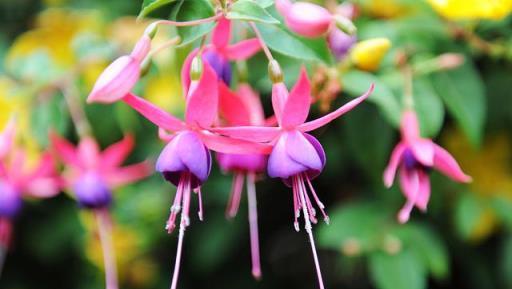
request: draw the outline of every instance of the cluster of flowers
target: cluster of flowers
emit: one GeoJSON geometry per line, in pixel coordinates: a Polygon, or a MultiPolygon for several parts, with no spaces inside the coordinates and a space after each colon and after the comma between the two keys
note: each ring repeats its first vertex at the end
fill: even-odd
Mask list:
{"type": "MultiPolygon", "coordinates": [[[[177,227],[176,221],[180,212],[178,249],[171,288],[176,289],[185,230],[190,224],[190,205],[193,191],[197,196],[199,203],[199,219],[203,219],[201,185],[208,180],[212,164],[211,151],[215,151],[217,160],[222,171],[234,173],[232,191],[226,214],[230,218],[237,214],[245,179],[247,183],[253,276],[258,279],[261,275],[259,255],[257,213],[255,190],[256,176],[266,170],[269,177],[282,179],[286,185],[292,188],[294,227],[298,231],[301,212],[312,249],[320,288],[324,288],[311,225],[317,223],[317,208],[327,224],[329,219],[311,181],[320,174],[327,162],[323,147],[316,138],[308,133],[329,123],[357,106],[371,94],[374,85],[363,95],[322,117],[306,122],[312,101],[310,83],[306,70],[302,68],[295,86],[289,91],[283,81],[283,75],[279,64],[272,56],[255,26],[251,24],[257,37],[231,44],[231,21],[225,18],[222,11],[213,17],[186,23],[160,20],[150,25],[130,54],[118,58],[101,74],[88,98],[88,102],[112,103],[122,101],[134,109],[158,127],[159,137],[167,143],[157,159],[156,169],[165,179],[178,187],[165,229],[170,233],[177,227]],[[152,38],[158,25],[192,25],[214,21],[216,25],[209,44],[203,45],[189,54],[182,67],[181,78],[186,105],[185,119],[181,120],[166,112],[131,91],[150,63],[152,38]],[[262,49],[269,59],[269,76],[272,81],[272,104],[274,116],[265,118],[259,96],[247,82],[238,82],[236,91],[231,90],[232,74],[230,61],[242,61],[251,57],[262,49]]],[[[7,127],[0,139],[0,241],[6,246],[10,229],[10,222],[19,209],[22,195],[42,197],[52,196],[65,187],[74,192],[80,206],[103,214],[112,202],[111,190],[116,186],[141,179],[149,174],[148,163],[142,163],[124,167],[120,166],[134,145],[133,139],[129,136],[101,152],[92,136],[82,138],[77,148],[67,141],[54,134],[50,135],[56,155],[66,164],[67,171],[59,177],[54,168],[54,162],[49,154],[43,158],[40,165],[33,171],[23,171],[23,154],[10,146],[14,131],[14,122],[7,127]],[[9,151],[13,155],[9,158],[5,157],[9,151]]],[[[434,167],[455,180],[465,182],[471,180],[462,171],[450,154],[430,140],[420,137],[415,111],[407,108],[402,117],[402,140],[393,151],[390,163],[384,174],[385,186],[391,186],[398,166],[400,171],[400,183],[407,202],[399,214],[399,222],[406,222],[414,205],[422,210],[426,209],[430,193],[428,171],[434,167]]],[[[345,9],[334,15],[322,7],[309,3],[276,0],[276,6],[290,30],[305,37],[326,36],[336,58],[343,58],[356,41],[349,18],[353,11],[345,9]]],[[[107,266],[107,289],[117,288],[114,268],[107,266]]]]}

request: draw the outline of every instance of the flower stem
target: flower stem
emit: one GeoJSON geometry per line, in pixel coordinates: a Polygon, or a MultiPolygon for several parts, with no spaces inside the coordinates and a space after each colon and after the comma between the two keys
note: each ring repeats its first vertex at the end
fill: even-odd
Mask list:
{"type": "Polygon", "coordinates": [[[181,40],[179,36],[177,36],[167,41],[161,45],[157,47],[149,53],[147,57],[152,57],[160,52],[165,49],[171,46],[178,44],[181,40]]]}
{"type": "Polygon", "coordinates": [[[179,22],[179,21],[164,20],[160,20],[155,22],[154,25],[167,25],[180,27],[189,26],[194,26],[215,21],[222,17],[223,16],[222,12],[217,14],[211,17],[190,21],[179,22]]]}
{"type": "Polygon", "coordinates": [[[300,184],[302,181],[300,177],[294,177],[296,184],[295,184],[298,189],[300,199],[302,204],[302,208],[305,221],[305,228],[309,238],[313,255],[315,265],[318,279],[319,287],[320,289],[324,289],[324,285],[318,257],[312,231],[312,226],[310,221],[309,214],[306,202],[305,196],[305,192],[300,184]]]}
{"type": "Polygon", "coordinates": [[[252,274],[254,278],[258,280],[261,279],[261,275],[260,252],[259,245],[258,222],[257,203],[255,183],[255,177],[254,173],[249,173],[247,176],[247,187],[248,205],[248,209],[250,232],[251,251],[252,265],[252,274]]]}
{"type": "Polygon", "coordinates": [[[75,127],[78,136],[82,139],[91,135],[92,130],[90,125],[86,117],[85,113],[81,104],[79,100],[79,93],[76,87],[73,82],[73,79],[65,82],[66,83],[61,86],[61,90],[63,94],[70,113],[71,119],[75,127]]]}
{"type": "Polygon", "coordinates": [[[103,252],[105,272],[106,284],[106,289],[118,289],[117,270],[115,254],[113,246],[112,233],[112,222],[109,215],[108,211],[105,209],[101,209],[94,212],[97,220],[100,240],[103,252]]]}
{"type": "Polygon", "coordinates": [[[260,43],[265,54],[269,61],[275,60],[274,59],[268,47],[264,41],[260,32],[254,22],[249,22],[250,25],[257,37],[260,42],[260,43]]]}

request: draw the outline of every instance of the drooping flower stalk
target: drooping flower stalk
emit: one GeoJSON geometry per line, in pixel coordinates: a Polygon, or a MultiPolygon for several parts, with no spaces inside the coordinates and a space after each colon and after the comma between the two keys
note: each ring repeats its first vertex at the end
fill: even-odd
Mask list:
{"type": "Polygon", "coordinates": [[[103,208],[94,211],[97,222],[100,241],[103,253],[105,274],[106,289],[118,289],[117,267],[116,262],[115,251],[113,246],[112,231],[112,221],[109,214],[108,209],[103,208]]]}

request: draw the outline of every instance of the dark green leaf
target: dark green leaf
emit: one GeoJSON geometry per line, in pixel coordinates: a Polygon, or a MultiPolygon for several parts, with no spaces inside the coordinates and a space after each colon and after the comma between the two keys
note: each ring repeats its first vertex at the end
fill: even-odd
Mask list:
{"type": "Polygon", "coordinates": [[[371,74],[366,72],[356,70],[352,70],[342,75],[342,83],[344,88],[347,93],[354,96],[358,96],[366,92],[372,83],[375,84],[375,90],[369,98],[369,100],[375,103],[382,112],[384,117],[394,126],[398,126],[400,120],[401,110],[401,105],[396,97],[388,86],[378,78],[371,74]]]}
{"type": "Polygon", "coordinates": [[[483,83],[478,73],[467,58],[466,64],[455,70],[439,72],[431,75],[432,83],[436,90],[443,100],[451,114],[453,115],[473,145],[478,146],[481,142],[484,125],[486,109],[486,103],[483,83]]]}
{"type": "Polygon", "coordinates": [[[486,208],[486,204],[483,200],[476,197],[472,192],[466,192],[461,194],[456,205],[455,210],[455,224],[458,232],[464,239],[469,239],[475,231],[480,221],[485,213],[486,208]]]}
{"type": "Polygon", "coordinates": [[[369,268],[372,279],[378,289],[422,289],[426,288],[427,278],[424,266],[423,265],[414,254],[406,250],[404,250],[394,255],[390,255],[383,252],[377,252],[371,255],[369,259],[369,268]]]}
{"type": "MultiPolygon", "coordinates": [[[[173,13],[173,19],[181,22],[202,19],[214,16],[214,9],[209,0],[188,0],[179,2],[173,13]]],[[[211,31],[215,27],[215,22],[211,22],[195,26],[181,27],[178,28],[178,33],[181,39],[180,46],[186,45],[198,39],[211,31]]]]}
{"type": "Polygon", "coordinates": [[[265,42],[272,50],[290,57],[296,58],[308,61],[322,61],[326,63],[332,63],[332,57],[324,39],[308,39],[300,37],[294,34],[281,25],[271,25],[257,24],[258,28],[261,32],[263,38],[265,42]]]}
{"type": "Polygon", "coordinates": [[[234,3],[231,8],[226,17],[229,19],[237,20],[252,21],[265,23],[272,24],[279,24],[279,21],[273,17],[261,6],[256,2],[252,0],[241,0],[234,3]]]}
{"type": "Polygon", "coordinates": [[[429,79],[425,77],[419,77],[414,80],[413,86],[414,106],[418,115],[421,133],[425,137],[434,137],[438,134],[442,127],[444,118],[444,106],[439,96],[434,89],[433,89],[429,79]]]}
{"type": "Polygon", "coordinates": [[[161,7],[176,1],[177,0],[144,0],[142,5],[141,10],[137,18],[141,18],[146,16],[153,11],[161,7]]]}

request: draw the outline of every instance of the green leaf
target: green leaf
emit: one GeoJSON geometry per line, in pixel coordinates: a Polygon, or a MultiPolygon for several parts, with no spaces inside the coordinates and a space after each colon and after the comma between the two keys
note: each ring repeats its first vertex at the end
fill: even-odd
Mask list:
{"type": "Polygon", "coordinates": [[[61,93],[57,94],[53,95],[47,100],[41,102],[32,109],[31,116],[31,127],[33,135],[39,144],[43,146],[48,146],[48,132],[53,129],[60,134],[64,134],[69,124],[69,115],[67,106],[61,93]]]}
{"type": "Polygon", "coordinates": [[[505,285],[506,285],[505,288],[512,288],[512,235],[508,235],[504,242],[502,246],[501,253],[501,274],[503,277],[505,285]]]}
{"type": "Polygon", "coordinates": [[[479,146],[481,142],[484,126],[486,106],[484,87],[483,83],[478,73],[467,58],[465,65],[459,68],[454,70],[439,72],[431,75],[432,83],[436,90],[443,100],[449,110],[474,146],[479,146]]]}
{"type": "Polygon", "coordinates": [[[226,18],[234,20],[239,20],[260,22],[264,23],[273,24],[279,24],[280,22],[269,14],[265,9],[256,2],[251,0],[241,0],[236,2],[232,5],[231,9],[227,14],[226,18]]]}
{"type": "Polygon", "coordinates": [[[469,192],[464,192],[459,198],[456,204],[455,211],[455,224],[459,235],[465,239],[471,238],[473,233],[474,233],[483,217],[487,208],[485,202],[481,198],[477,198],[473,193],[469,192]]]}
{"type": "MultiPolygon", "coordinates": [[[[188,0],[179,2],[173,12],[173,19],[181,22],[202,19],[214,16],[214,9],[209,0],[188,0]]],[[[178,27],[178,33],[181,39],[180,45],[178,47],[184,46],[198,39],[211,31],[215,26],[215,22],[208,23],[205,23],[200,25],[183,27],[178,27]]]]}
{"type": "Polygon", "coordinates": [[[138,18],[142,18],[146,16],[153,11],[161,7],[176,1],[177,0],[144,0],[142,5],[141,10],[138,16],[138,18]]]}
{"type": "Polygon", "coordinates": [[[274,0],[259,0],[258,3],[261,7],[266,8],[272,6],[274,4],[274,0]]]}
{"type": "Polygon", "coordinates": [[[398,126],[400,120],[401,110],[401,106],[396,97],[388,86],[378,78],[371,74],[366,72],[355,70],[353,70],[346,73],[341,76],[342,83],[344,88],[347,93],[354,96],[358,96],[366,92],[372,83],[375,84],[375,89],[371,96],[368,99],[376,104],[382,112],[384,117],[394,126],[398,126]]]}
{"type": "Polygon", "coordinates": [[[332,57],[326,43],[325,39],[308,39],[300,37],[294,34],[281,25],[270,25],[256,24],[262,35],[263,39],[270,49],[287,56],[308,61],[321,61],[327,63],[332,63],[332,57]]]}
{"type": "Polygon", "coordinates": [[[422,289],[426,288],[427,275],[423,266],[416,256],[407,250],[404,250],[394,255],[390,255],[383,252],[377,252],[371,255],[369,259],[369,269],[371,277],[377,288],[382,289],[422,289]]]}
{"type": "Polygon", "coordinates": [[[441,280],[446,278],[449,273],[449,260],[448,251],[445,244],[438,234],[429,227],[413,223],[409,223],[403,226],[398,226],[394,232],[411,252],[415,253],[436,279],[441,280]]]}
{"type": "Polygon", "coordinates": [[[442,127],[444,118],[444,106],[439,96],[433,88],[429,79],[425,77],[419,77],[414,80],[413,89],[414,105],[419,118],[421,134],[425,137],[434,137],[438,134],[442,127]]]}
{"type": "Polygon", "coordinates": [[[333,249],[340,249],[348,242],[356,243],[362,253],[369,251],[376,247],[380,242],[380,233],[379,229],[385,220],[382,216],[382,212],[377,204],[370,203],[354,203],[333,209],[330,213],[331,225],[319,227],[318,234],[319,245],[325,247],[333,249]]]}

